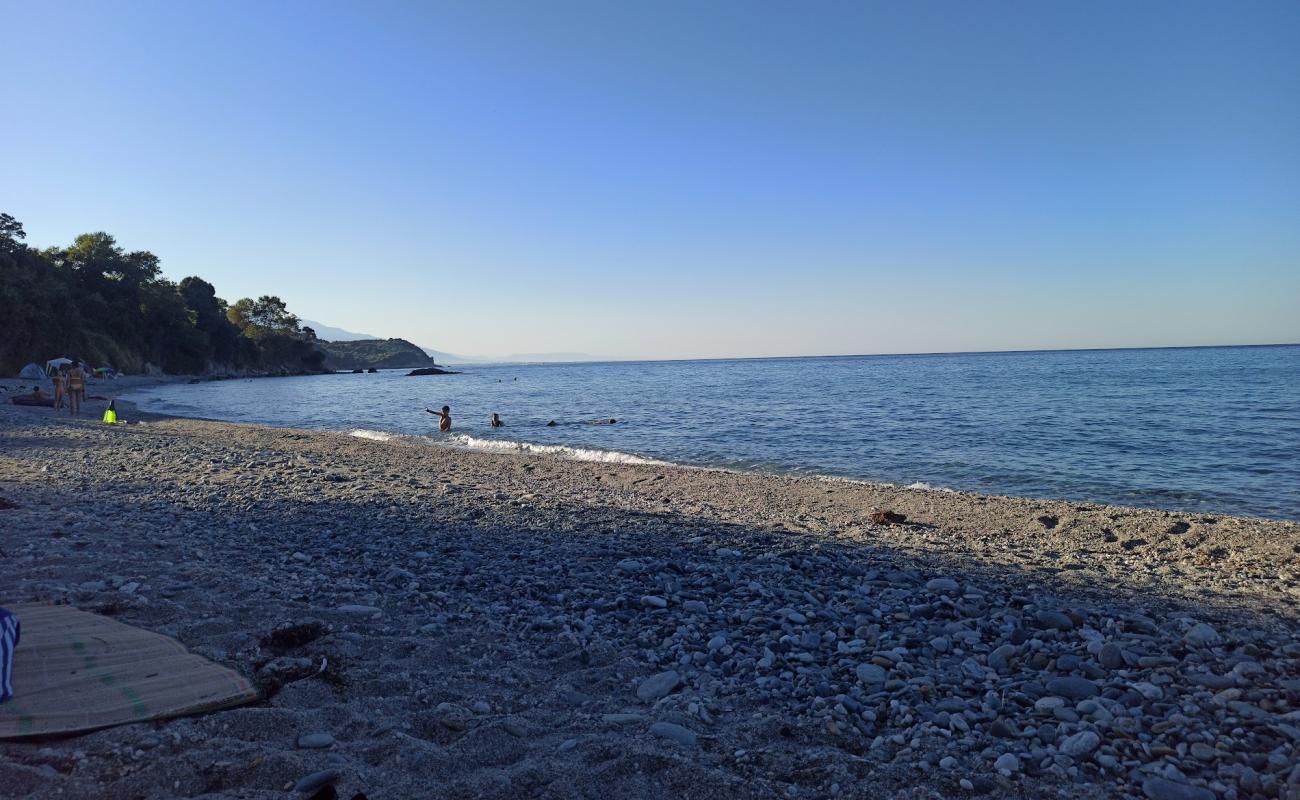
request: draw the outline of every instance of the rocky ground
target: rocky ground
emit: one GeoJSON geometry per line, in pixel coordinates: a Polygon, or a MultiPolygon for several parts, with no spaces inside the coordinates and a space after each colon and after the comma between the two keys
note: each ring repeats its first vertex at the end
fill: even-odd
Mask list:
{"type": "Polygon", "coordinates": [[[0,602],[63,601],[176,637],[192,650],[255,677],[266,699],[238,709],[38,742],[0,742],[0,797],[283,798],[305,777],[324,771],[342,797],[971,797],[1300,798],[1300,524],[665,467],[592,464],[369,441],[339,435],[160,418],[119,427],[0,404],[0,499],[0,595],[0,602]],[[907,516],[904,524],[873,525],[871,514],[885,508],[907,516]]]}

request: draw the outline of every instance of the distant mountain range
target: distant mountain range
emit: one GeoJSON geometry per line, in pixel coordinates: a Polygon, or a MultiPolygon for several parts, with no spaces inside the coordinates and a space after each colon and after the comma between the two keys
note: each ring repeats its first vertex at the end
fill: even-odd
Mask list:
{"type": "MultiPolygon", "coordinates": [[[[427,347],[419,347],[438,364],[483,364],[601,361],[606,359],[591,354],[570,352],[519,353],[501,357],[474,356],[450,353],[427,347]]],[[[330,342],[342,342],[378,340],[382,337],[350,331],[311,320],[302,320],[302,325],[312,328],[318,338],[330,342]]]]}
{"type": "Polygon", "coordinates": [[[381,338],[372,335],[348,331],[343,329],[326,325],[315,321],[304,319],[300,321],[302,326],[311,328],[315,333],[317,338],[332,342],[366,340],[373,340],[381,338]]]}

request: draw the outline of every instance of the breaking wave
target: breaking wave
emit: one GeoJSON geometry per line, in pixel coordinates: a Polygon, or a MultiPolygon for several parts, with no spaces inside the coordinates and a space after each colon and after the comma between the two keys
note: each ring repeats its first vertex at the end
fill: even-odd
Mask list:
{"type": "Polygon", "coordinates": [[[905,488],[910,489],[928,490],[953,493],[955,491],[950,488],[942,486],[935,486],[925,482],[917,481],[905,486],[905,488]]]}
{"type": "Polygon", "coordinates": [[[669,466],[670,462],[643,457],[621,452],[559,445],[546,445],[510,440],[484,439],[462,434],[453,434],[448,441],[452,445],[465,448],[497,452],[508,452],[549,456],[581,461],[625,464],[669,466]]]}
{"type": "Polygon", "coordinates": [[[381,431],[362,429],[356,429],[349,432],[349,435],[353,437],[383,442],[390,441],[398,437],[394,434],[381,431]]]}

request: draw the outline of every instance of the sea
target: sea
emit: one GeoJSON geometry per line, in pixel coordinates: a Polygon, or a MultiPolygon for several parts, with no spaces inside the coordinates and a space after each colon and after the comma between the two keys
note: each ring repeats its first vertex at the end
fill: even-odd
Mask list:
{"type": "Polygon", "coordinates": [[[146,410],[183,416],[342,432],[371,439],[616,463],[667,463],[1205,513],[1300,520],[1300,345],[464,366],[454,375],[408,377],[405,370],[156,386],[127,397],[146,410]],[[427,408],[450,406],[454,429],[444,435],[427,408]],[[504,428],[489,427],[491,413],[500,413],[504,428]]]}

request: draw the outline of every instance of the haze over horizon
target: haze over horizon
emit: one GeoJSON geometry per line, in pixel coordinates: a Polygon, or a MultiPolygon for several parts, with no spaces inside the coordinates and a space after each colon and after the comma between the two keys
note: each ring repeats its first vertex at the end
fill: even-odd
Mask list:
{"type": "Polygon", "coordinates": [[[810,10],[740,3],[626,5],[562,4],[109,4],[7,4],[7,105],[12,123],[0,127],[0,209],[22,220],[32,246],[66,245],[82,231],[107,230],[126,248],[153,250],[170,278],[201,274],[227,299],[276,293],[301,317],[455,353],[583,352],[625,359],[1300,343],[1300,3],[1246,4],[827,4],[810,10]]]}

